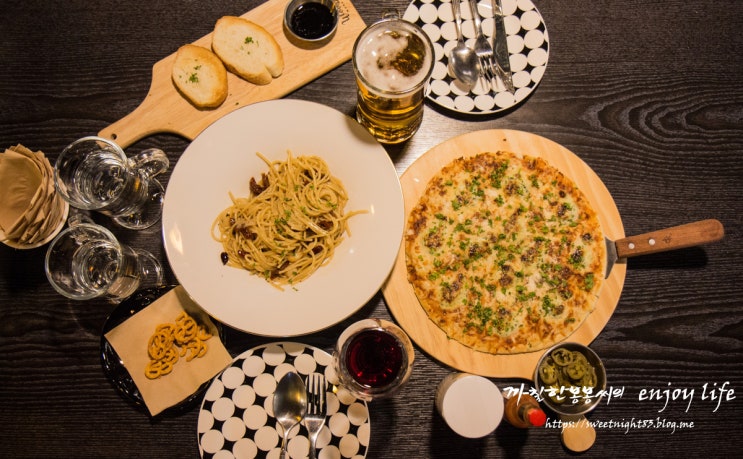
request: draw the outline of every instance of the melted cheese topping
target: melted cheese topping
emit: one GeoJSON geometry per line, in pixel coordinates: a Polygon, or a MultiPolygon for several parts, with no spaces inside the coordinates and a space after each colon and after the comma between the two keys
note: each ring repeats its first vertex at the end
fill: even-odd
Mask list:
{"type": "Polygon", "coordinates": [[[561,341],[577,329],[594,308],[603,277],[606,254],[598,219],[582,192],[567,178],[540,158],[497,152],[456,159],[434,176],[409,217],[405,241],[408,277],[422,306],[431,318],[451,337],[475,349],[491,353],[515,353],[539,350],[561,341]]]}

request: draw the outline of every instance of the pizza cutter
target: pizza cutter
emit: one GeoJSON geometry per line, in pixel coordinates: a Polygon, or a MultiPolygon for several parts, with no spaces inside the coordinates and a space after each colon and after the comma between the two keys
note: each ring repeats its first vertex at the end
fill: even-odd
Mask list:
{"type": "Polygon", "coordinates": [[[724,227],[717,219],[707,219],[629,237],[613,241],[605,237],[607,253],[607,263],[605,277],[608,278],[613,266],[618,260],[643,255],[679,249],[717,241],[724,237],[724,227]]]}

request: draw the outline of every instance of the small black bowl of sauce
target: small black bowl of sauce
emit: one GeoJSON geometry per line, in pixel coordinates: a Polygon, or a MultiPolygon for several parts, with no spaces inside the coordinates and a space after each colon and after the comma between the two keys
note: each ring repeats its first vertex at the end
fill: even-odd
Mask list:
{"type": "Polygon", "coordinates": [[[324,44],[334,33],[337,27],[337,9],[334,0],[291,0],[286,7],[284,18],[284,25],[290,40],[299,45],[313,45],[324,44]]]}

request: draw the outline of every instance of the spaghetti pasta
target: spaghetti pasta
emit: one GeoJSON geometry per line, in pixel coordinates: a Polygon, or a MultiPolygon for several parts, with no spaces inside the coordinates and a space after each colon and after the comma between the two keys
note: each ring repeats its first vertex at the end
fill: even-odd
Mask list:
{"type": "Polygon", "coordinates": [[[230,266],[242,268],[262,277],[277,288],[298,283],[306,279],[319,268],[329,262],[346,232],[350,233],[347,222],[350,217],[365,211],[344,212],[348,197],[341,181],[332,176],[326,163],[317,156],[294,156],[288,151],[286,161],[272,161],[260,154],[256,154],[268,165],[268,172],[262,174],[260,180],[250,179],[250,197],[237,197],[230,195],[233,204],[221,212],[212,224],[212,237],[223,244],[222,262],[230,266]]]}

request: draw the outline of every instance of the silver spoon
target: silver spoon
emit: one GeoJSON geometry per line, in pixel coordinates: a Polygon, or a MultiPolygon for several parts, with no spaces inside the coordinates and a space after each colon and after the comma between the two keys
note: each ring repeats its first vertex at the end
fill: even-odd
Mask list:
{"type": "Polygon", "coordinates": [[[457,79],[469,86],[473,86],[478,81],[480,73],[479,64],[477,57],[473,50],[465,45],[462,30],[462,22],[460,0],[452,0],[452,7],[455,19],[455,27],[457,35],[457,43],[450,53],[449,60],[451,69],[457,79]]]}
{"type": "Polygon", "coordinates": [[[282,377],[277,386],[274,394],[273,405],[274,416],[283,429],[283,433],[280,458],[284,458],[288,456],[287,451],[287,446],[289,433],[292,428],[301,422],[306,413],[307,407],[307,401],[306,388],[304,383],[297,373],[293,372],[289,372],[282,377]]]}

